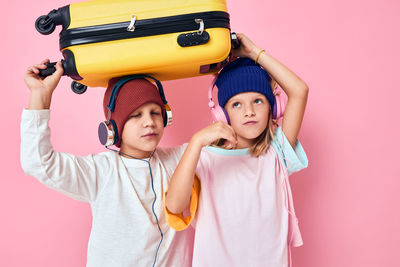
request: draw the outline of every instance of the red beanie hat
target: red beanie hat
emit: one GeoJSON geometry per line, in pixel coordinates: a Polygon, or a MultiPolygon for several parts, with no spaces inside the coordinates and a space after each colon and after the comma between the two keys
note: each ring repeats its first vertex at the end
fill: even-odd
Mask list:
{"type": "MultiPolygon", "coordinates": [[[[144,104],[151,102],[157,104],[161,107],[163,119],[165,120],[165,106],[162,101],[160,94],[156,86],[152,83],[145,79],[134,79],[127,82],[120,87],[115,102],[115,108],[111,115],[110,119],[114,121],[116,125],[118,134],[118,139],[115,146],[120,147],[123,128],[130,114],[144,104]]],[[[117,81],[122,78],[114,78],[109,81],[104,97],[103,104],[104,113],[107,119],[109,111],[107,107],[109,103],[111,93],[113,88],[117,81]]]]}

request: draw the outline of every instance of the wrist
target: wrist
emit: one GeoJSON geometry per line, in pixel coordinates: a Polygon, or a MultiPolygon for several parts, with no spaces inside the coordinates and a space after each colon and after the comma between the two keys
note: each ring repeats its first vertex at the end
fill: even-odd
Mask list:
{"type": "Polygon", "coordinates": [[[196,134],[193,135],[189,143],[192,147],[200,149],[205,146],[202,142],[200,137],[197,132],[196,134]]]}
{"type": "Polygon", "coordinates": [[[254,61],[255,61],[257,57],[261,52],[262,51],[264,50],[259,47],[255,46],[251,51],[249,57],[251,59],[254,61]]]}
{"type": "Polygon", "coordinates": [[[49,109],[50,107],[52,95],[52,93],[41,91],[43,90],[32,90],[30,96],[28,109],[36,110],[45,109],[49,109]]]}
{"type": "Polygon", "coordinates": [[[259,60],[263,53],[265,53],[265,50],[263,49],[261,49],[257,54],[256,58],[254,60],[255,64],[259,64],[259,60]]]}

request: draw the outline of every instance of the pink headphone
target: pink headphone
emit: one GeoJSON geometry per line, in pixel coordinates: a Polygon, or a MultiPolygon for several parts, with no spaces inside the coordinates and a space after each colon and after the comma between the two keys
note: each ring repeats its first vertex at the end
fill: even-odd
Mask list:
{"type": "MultiPolygon", "coordinates": [[[[208,94],[209,101],[208,106],[210,107],[212,119],[213,119],[213,122],[218,121],[222,121],[227,123],[230,124],[229,116],[228,115],[223,107],[219,106],[219,104],[216,105],[212,98],[212,93],[218,76],[216,76],[213,80],[209,89],[208,94]]],[[[272,115],[273,119],[277,120],[283,117],[286,104],[286,102],[284,98],[280,89],[276,88],[274,90],[275,100],[275,104],[272,108],[273,115],[272,113],[272,115]]]]}

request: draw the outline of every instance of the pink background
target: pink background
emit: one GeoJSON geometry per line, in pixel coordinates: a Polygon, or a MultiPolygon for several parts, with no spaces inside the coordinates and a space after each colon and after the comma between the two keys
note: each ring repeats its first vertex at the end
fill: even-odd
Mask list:
{"type": "MultiPolygon", "coordinates": [[[[307,82],[310,88],[309,100],[300,137],[310,161],[309,168],[291,177],[293,193],[305,245],[293,250],[294,265],[298,267],[374,267],[378,266],[391,267],[400,266],[397,256],[400,248],[400,218],[398,205],[400,198],[399,142],[399,104],[400,92],[399,88],[400,2],[395,0],[372,1],[368,0],[334,0],[272,1],[248,0],[244,1],[229,1],[228,5],[231,16],[231,26],[234,31],[246,33],[255,43],[264,48],[292,69],[307,82]]],[[[33,24],[37,17],[71,2],[58,0],[46,1],[4,1],[0,12],[1,50],[1,86],[2,140],[0,192],[0,267],[50,266],[67,267],[85,265],[87,244],[91,222],[90,205],[72,200],[43,186],[33,178],[25,176],[19,164],[19,127],[21,110],[27,106],[29,93],[23,81],[23,73],[27,67],[47,57],[54,61],[61,58],[58,48],[58,28],[52,36],[42,36],[35,31],[33,24]]],[[[64,77],[54,95],[52,106],[52,141],[57,150],[83,155],[103,151],[97,140],[97,125],[103,118],[101,106],[103,89],[94,87],[79,97],[70,90],[70,78],[64,77]]],[[[166,130],[162,145],[176,145],[187,141],[194,132],[210,122],[206,93],[211,77],[202,77],[164,83],[168,100],[174,110],[174,125],[166,130]]]]}

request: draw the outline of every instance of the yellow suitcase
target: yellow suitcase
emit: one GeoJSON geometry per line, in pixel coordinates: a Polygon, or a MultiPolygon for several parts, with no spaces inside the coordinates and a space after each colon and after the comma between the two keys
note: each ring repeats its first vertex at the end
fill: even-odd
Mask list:
{"type": "MultiPolygon", "coordinates": [[[[197,76],[217,72],[226,61],[231,49],[231,41],[235,43],[235,34],[230,32],[230,22],[225,0],[92,0],[73,4],[51,11],[48,15],[40,16],[35,23],[36,29],[43,34],[51,34],[57,25],[63,25],[60,34],[60,49],[63,55],[63,65],[66,75],[79,82],[74,82],[73,87],[77,93],[86,90],[86,86],[95,87],[106,87],[110,78],[134,74],[144,74],[152,76],[160,80],[169,80],[197,76]]],[[[50,66],[42,75],[49,75],[53,70],[50,66]]]]}

